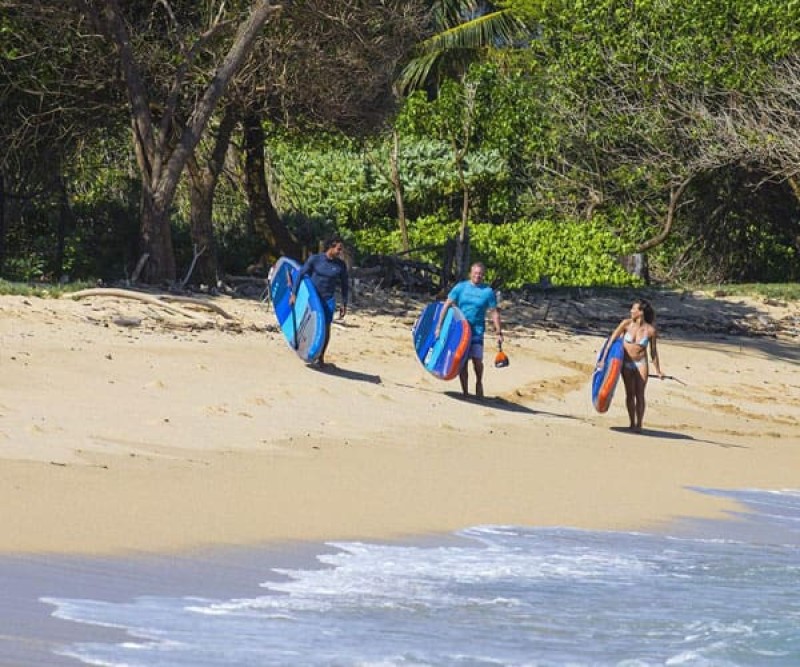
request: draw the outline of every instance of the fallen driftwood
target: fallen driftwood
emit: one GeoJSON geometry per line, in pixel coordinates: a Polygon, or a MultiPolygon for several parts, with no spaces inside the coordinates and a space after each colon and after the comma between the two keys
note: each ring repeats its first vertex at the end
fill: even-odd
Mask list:
{"type": "Polygon", "coordinates": [[[116,317],[112,322],[118,326],[134,328],[140,326],[142,322],[142,318],[132,317],[116,317]]]}
{"type": "Polygon", "coordinates": [[[167,301],[194,305],[214,311],[226,319],[233,319],[233,317],[223,309],[217,305],[197,298],[173,295],[161,295],[157,298],[167,301]]]}
{"type": "Polygon", "coordinates": [[[266,277],[248,276],[241,276],[227,275],[223,284],[224,291],[232,296],[248,296],[262,300],[269,294],[269,282],[266,277]]]}
{"type": "Polygon", "coordinates": [[[209,309],[228,319],[234,319],[228,313],[218,306],[199,299],[172,295],[152,295],[130,290],[111,288],[92,288],[67,294],[68,298],[77,299],[92,296],[98,296],[124,298],[141,301],[161,308],[173,314],[178,315],[197,321],[205,319],[187,309],[172,305],[167,302],[177,302],[189,304],[209,309]]]}
{"type": "Polygon", "coordinates": [[[370,255],[363,260],[361,267],[356,267],[351,270],[351,277],[364,281],[375,283],[379,287],[388,288],[400,285],[406,291],[418,293],[433,293],[440,289],[442,281],[442,271],[439,267],[427,262],[401,258],[396,255],[370,255]]]}

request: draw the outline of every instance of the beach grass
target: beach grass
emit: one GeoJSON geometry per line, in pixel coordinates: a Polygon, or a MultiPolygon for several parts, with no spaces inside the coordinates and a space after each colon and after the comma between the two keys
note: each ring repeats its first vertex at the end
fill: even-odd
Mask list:
{"type": "Polygon", "coordinates": [[[702,285],[695,288],[699,291],[712,293],[716,296],[738,296],[759,297],[771,299],[778,299],[788,301],[796,301],[800,299],[800,283],[750,283],[732,284],[702,285]]]}
{"type": "Polygon", "coordinates": [[[26,296],[44,298],[58,298],[67,293],[77,291],[95,286],[94,282],[79,281],[61,284],[30,282],[17,282],[0,279],[0,295],[26,296]]]}
{"type": "MultiPolygon", "coordinates": [[[[800,300],[800,283],[739,283],[684,285],[671,287],[667,286],[660,287],[651,286],[647,289],[654,290],[662,289],[671,290],[695,291],[709,294],[718,297],[732,297],[741,296],[792,301],[800,300]]],[[[8,295],[27,296],[45,298],[58,298],[68,293],[89,288],[96,287],[96,281],[80,281],[65,283],[23,282],[8,281],[0,278],[0,295],[8,295]]],[[[618,292],[618,288],[609,288],[613,292],[618,292]]],[[[594,291],[602,291],[604,288],[594,288],[594,291]]],[[[622,289],[631,291],[629,287],[622,289]]]]}

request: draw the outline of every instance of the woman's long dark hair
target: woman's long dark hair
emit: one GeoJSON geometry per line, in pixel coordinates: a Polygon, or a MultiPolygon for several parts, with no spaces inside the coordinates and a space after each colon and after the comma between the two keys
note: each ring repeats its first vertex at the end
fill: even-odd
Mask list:
{"type": "Polygon", "coordinates": [[[653,325],[655,321],[655,312],[652,306],[648,300],[641,298],[634,301],[635,304],[638,304],[643,313],[644,319],[646,323],[653,325]]]}

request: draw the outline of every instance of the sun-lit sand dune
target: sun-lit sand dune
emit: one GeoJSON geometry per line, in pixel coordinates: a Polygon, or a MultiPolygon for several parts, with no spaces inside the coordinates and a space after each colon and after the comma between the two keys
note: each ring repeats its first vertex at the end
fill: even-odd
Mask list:
{"type": "Polygon", "coordinates": [[[227,314],[175,303],[196,318],[160,309],[157,304],[100,295],[77,300],[0,296],[0,551],[80,552],[163,551],[212,544],[242,544],[293,539],[390,538],[453,530],[481,524],[554,525],[599,528],[652,526],[685,515],[720,516],[728,507],[722,499],[692,492],[690,487],[796,489],[800,449],[800,354],[797,304],[764,303],[758,300],[668,297],[656,302],[662,333],[660,348],[663,372],[682,380],[650,380],[644,434],[629,434],[621,385],[608,414],[595,413],[589,397],[590,375],[602,338],[629,309],[622,297],[502,301],[510,367],[486,369],[484,402],[461,399],[457,380],[445,383],[426,374],[414,357],[410,329],[424,302],[390,293],[360,294],[345,320],[335,322],[328,356],[334,367],[326,373],[305,367],[276,331],[270,306],[251,300],[217,297],[213,303],[227,314]],[[741,336],[750,324],[763,330],[771,322],[780,324],[776,336],[741,336]]]}

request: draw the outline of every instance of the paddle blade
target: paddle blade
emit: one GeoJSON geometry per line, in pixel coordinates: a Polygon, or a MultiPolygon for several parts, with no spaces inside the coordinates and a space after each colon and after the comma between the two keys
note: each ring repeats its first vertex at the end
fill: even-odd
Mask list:
{"type": "Polygon", "coordinates": [[[498,345],[498,351],[495,357],[494,364],[496,368],[500,368],[507,367],[510,363],[507,355],[503,352],[501,347],[498,345]]]}

